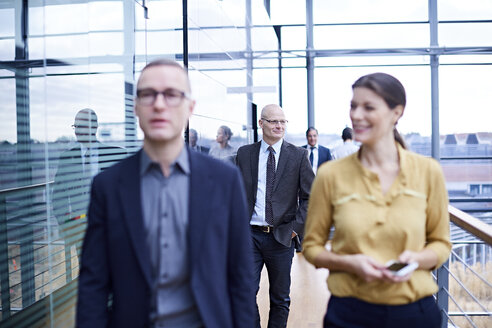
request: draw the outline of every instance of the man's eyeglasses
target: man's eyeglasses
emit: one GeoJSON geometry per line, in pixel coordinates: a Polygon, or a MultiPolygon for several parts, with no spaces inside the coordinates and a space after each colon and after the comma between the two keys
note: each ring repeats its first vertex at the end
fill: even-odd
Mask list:
{"type": "Polygon", "coordinates": [[[288,122],[288,120],[270,120],[263,118],[260,119],[264,121],[265,121],[273,125],[277,125],[279,124],[283,126],[287,124],[288,122]]]}
{"type": "Polygon", "coordinates": [[[173,89],[167,89],[163,91],[157,91],[151,88],[137,90],[137,101],[139,105],[146,106],[150,106],[154,104],[156,100],[158,95],[161,94],[164,98],[165,104],[170,107],[175,107],[180,106],[185,97],[186,98],[190,99],[190,94],[179,90],[173,89]]]}

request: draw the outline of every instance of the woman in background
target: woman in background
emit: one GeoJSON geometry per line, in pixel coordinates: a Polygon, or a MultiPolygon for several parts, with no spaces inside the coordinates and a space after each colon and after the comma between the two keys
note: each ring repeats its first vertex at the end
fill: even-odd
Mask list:
{"type": "Polygon", "coordinates": [[[435,160],[408,151],[396,129],[396,124],[403,114],[406,102],[405,90],[400,82],[392,76],[384,73],[374,73],[360,78],[354,83],[350,114],[355,140],[361,143],[360,151],[340,160],[330,162],[319,170],[312,187],[306,225],[306,232],[303,245],[305,258],[317,267],[329,268],[328,286],[331,295],[324,321],[324,327],[440,327],[441,315],[432,295],[438,288],[430,273],[444,262],[450,254],[448,202],[444,178],[440,166],[435,160]],[[417,269],[403,276],[394,275],[384,264],[392,259],[407,263],[417,262],[417,269]],[[329,251],[325,247],[332,225],[336,227],[329,251]]]}
{"type": "Polygon", "coordinates": [[[222,160],[232,160],[233,156],[236,154],[237,150],[229,144],[229,142],[232,136],[232,132],[230,128],[224,125],[220,126],[217,132],[216,140],[217,144],[213,146],[210,150],[209,155],[222,160]]]}

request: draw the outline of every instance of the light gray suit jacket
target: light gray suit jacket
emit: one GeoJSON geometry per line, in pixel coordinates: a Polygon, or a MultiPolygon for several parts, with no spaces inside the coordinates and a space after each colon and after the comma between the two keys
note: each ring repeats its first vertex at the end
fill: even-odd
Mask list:
{"type": "MultiPolygon", "coordinates": [[[[275,181],[272,198],[272,204],[274,219],[274,229],[273,233],[276,240],[285,246],[290,247],[292,239],[292,231],[302,235],[304,231],[304,223],[306,215],[311,186],[314,176],[311,166],[309,162],[307,150],[289,143],[284,140],[281,147],[279,161],[277,167],[275,181]]],[[[247,198],[250,219],[252,217],[256,201],[258,181],[258,165],[261,142],[240,147],[237,152],[236,163],[240,169],[244,182],[247,198]]]]}

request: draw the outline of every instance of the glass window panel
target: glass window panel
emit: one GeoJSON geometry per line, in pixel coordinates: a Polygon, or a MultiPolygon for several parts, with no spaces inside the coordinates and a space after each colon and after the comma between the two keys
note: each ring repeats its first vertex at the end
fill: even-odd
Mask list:
{"type": "Polygon", "coordinates": [[[440,55],[439,60],[440,64],[488,64],[492,63],[492,55],[480,54],[476,55],[440,55]]]}
{"type": "Polygon", "coordinates": [[[295,50],[306,49],[306,31],[305,27],[299,27],[282,27],[281,30],[282,50],[295,50]]]}
{"type": "Polygon", "coordinates": [[[369,1],[363,0],[327,1],[319,0],[313,2],[314,24],[326,23],[384,22],[411,21],[426,21],[428,16],[427,0],[405,1],[381,0],[369,1]]]}
{"type": "Polygon", "coordinates": [[[43,24],[43,29],[37,30],[32,30],[33,33],[39,33],[43,32],[48,35],[51,34],[59,34],[84,33],[89,31],[89,7],[88,3],[74,3],[72,4],[54,5],[42,7],[32,8],[31,7],[30,14],[34,15],[31,20],[37,21],[42,20],[43,24]]]}
{"type": "Polygon", "coordinates": [[[286,139],[299,145],[302,140],[302,137],[300,142],[294,135],[299,135],[303,136],[307,127],[307,79],[306,70],[301,68],[294,68],[292,69],[283,69],[282,74],[282,81],[283,107],[286,117],[289,122],[286,131],[286,139]]]}
{"type": "Polygon", "coordinates": [[[254,51],[271,50],[278,50],[278,40],[275,33],[274,29],[271,27],[266,27],[264,28],[253,28],[251,32],[252,48],[254,51]]]}
{"type": "Polygon", "coordinates": [[[188,1],[188,16],[190,21],[197,26],[206,27],[227,26],[225,27],[238,26],[245,26],[245,2],[240,0],[223,1],[207,0],[194,0],[192,1],[188,1]]]}
{"type": "Polygon", "coordinates": [[[306,6],[305,1],[291,0],[270,0],[271,18],[272,24],[276,25],[293,24],[306,24],[306,6]]]}
{"type": "MultiPolygon", "coordinates": [[[[246,121],[246,98],[245,94],[228,94],[227,87],[241,87],[246,86],[246,75],[245,71],[207,71],[206,74],[196,71],[190,71],[190,75],[193,91],[193,95],[197,102],[195,110],[195,115],[211,117],[227,121],[240,123],[246,121]],[[238,98],[242,99],[239,103],[243,104],[238,104],[238,98]]],[[[211,136],[210,131],[206,135],[211,136]]]]}
{"type": "MultiPolygon", "coordinates": [[[[15,79],[6,79],[0,79],[0,90],[3,90],[0,94],[0,117],[3,117],[0,121],[0,144],[3,142],[15,143],[17,139],[16,132],[16,124],[13,122],[16,122],[16,96],[15,79]]],[[[2,182],[1,184],[3,187],[4,185],[2,182]]],[[[2,73],[5,70],[1,70],[2,73]]],[[[0,157],[4,157],[3,155],[0,157]]]]}
{"type": "Polygon", "coordinates": [[[450,23],[443,24],[442,22],[439,26],[439,45],[446,47],[455,47],[478,46],[485,46],[489,47],[492,43],[492,23],[458,23],[454,24],[450,23]]]}
{"type": "Polygon", "coordinates": [[[360,49],[366,48],[371,49],[371,48],[424,47],[429,46],[429,28],[427,24],[414,24],[408,25],[374,25],[332,26],[316,26],[314,29],[314,47],[320,49],[351,49],[355,48],[360,49]]]}
{"type": "Polygon", "coordinates": [[[189,68],[191,68],[202,71],[218,71],[225,70],[223,71],[230,70],[244,70],[246,67],[246,60],[242,59],[234,60],[233,59],[227,60],[213,60],[210,58],[206,59],[202,58],[196,59],[190,59],[189,68]]]}
{"type": "Polygon", "coordinates": [[[485,0],[470,0],[466,1],[456,0],[438,0],[438,14],[439,20],[490,20],[492,11],[492,2],[485,0]]]}
{"type": "Polygon", "coordinates": [[[429,67],[360,67],[348,68],[315,68],[315,122],[320,133],[340,135],[341,131],[347,126],[352,126],[349,116],[350,102],[352,98],[352,85],[360,76],[376,72],[384,72],[392,75],[399,79],[405,88],[407,96],[407,104],[404,115],[398,124],[398,128],[401,133],[406,134],[414,132],[423,135],[430,135],[431,129],[431,111],[429,67]]]}
{"type": "Polygon", "coordinates": [[[45,56],[49,58],[86,57],[89,55],[89,34],[83,34],[81,35],[60,36],[40,37],[33,37],[28,40],[30,53],[29,52],[30,59],[42,58],[45,56]]]}
{"type": "Polygon", "coordinates": [[[492,103],[492,94],[490,91],[490,77],[492,73],[492,66],[488,65],[480,65],[468,66],[464,65],[462,66],[441,66],[439,80],[440,85],[439,89],[440,109],[440,130],[441,134],[465,133],[480,132],[492,132],[490,120],[486,118],[488,114],[484,111],[488,104],[492,103]]]}
{"type": "Polygon", "coordinates": [[[13,39],[0,39],[0,60],[10,61],[15,59],[15,40],[13,39]]]}
{"type": "MultiPolygon", "coordinates": [[[[15,33],[15,21],[14,14],[15,12],[13,8],[4,8],[0,9],[0,22],[2,22],[2,24],[0,24],[0,38],[5,37],[14,37],[15,33]]],[[[13,3],[8,4],[13,7],[13,3]]]]}
{"type": "Polygon", "coordinates": [[[90,56],[123,55],[123,36],[121,32],[109,32],[107,33],[94,33],[60,36],[48,36],[44,38],[37,37],[29,39],[30,58],[36,58],[45,57],[56,58],[85,57],[90,56]]]}
{"type": "Polygon", "coordinates": [[[384,66],[385,65],[428,65],[430,62],[429,56],[368,56],[360,57],[362,56],[345,57],[342,56],[338,57],[321,57],[315,58],[315,62],[316,66],[349,66],[372,65],[384,66]]]}
{"type": "Polygon", "coordinates": [[[276,51],[271,53],[266,54],[259,57],[255,58],[254,63],[254,68],[266,67],[267,68],[274,68],[278,67],[278,62],[277,55],[276,51]]]}
{"type": "Polygon", "coordinates": [[[291,67],[295,68],[300,67],[306,67],[306,61],[305,57],[295,57],[293,58],[283,58],[282,63],[282,67],[287,68],[291,67]]]}
{"type": "Polygon", "coordinates": [[[257,69],[253,71],[253,85],[256,87],[271,87],[276,90],[273,92],[257,92],[253,94],[253,102],[262,107],[268,104],[279,104],[278,87],[279,84],[278,81],[279,78],[277,69],[257,69]]]}
{"type": "MultiPolygon", "coordinates": [[[[95,2],[90,2],[88,9],[89,21],[88,19],[89,27],[89,31],[108,30],[123,30],[123,20],[124,16],[123,7],[123,1],[97,1],[95,2]]],[[[150,2],[149,5],[154,3],[150,2]]]]}
{"type": "Polygon", "coordinates": [[[135,20],[137,29],[146,29],[151,30],[182,28],[182,2],[177,0],[167,0],[161,1],[147,1],[146,5],[148,9],[148,19],[145,19],[141,5],[136,4],[136,11],[135,20]]]}
{"type": "Polygon", "coordinates": [[[110,33],[89,33],[89,56],[123,55],[124,43],[123,33],[119,32],[112,32],[110,33]]]}
{"type": "Polygon", "coordinates": [[[246,49],[245,36],[245,29],[234,29],[215,29],[195,30],[189,32],[189,42],[190,40],[189,48],[190,53],[204,53],[211,52],[226,53],[230,51],[243,51],[246,49]]]}

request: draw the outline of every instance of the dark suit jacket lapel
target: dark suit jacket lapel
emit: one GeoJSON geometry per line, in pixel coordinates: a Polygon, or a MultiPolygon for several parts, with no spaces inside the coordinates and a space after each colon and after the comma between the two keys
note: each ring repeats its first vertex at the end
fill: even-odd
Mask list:
{"type": "Polygon", "coordinates": [[[141,267],[149,287],[152,287],[151,276],[151,267],[150,256],[146,241],[141,202],[140,173],[140,154],[142,151],[141,149],[136,155],[132,156],[126,161],[121,169],[119,194],[123,208],[123,216],[139,263],[141,267]]]}
{"type": "Polygon", "coordinates": [[[318,147],[318,169],[320,165],[324,162],[326,154],[325,153],[324,149],[319,146],[318,147]]]}
{"type": "Polygon", "coordinates": [[[289,160],[290,154],[289,144],[285,141],[283,141],[282,144],[279,159],[279,161],[275,175],[275,182],[273,190],[275,191],[278,186],[281,177],[289,160]]]}
{"type": "Polygon", "coordinates": [[[211,205],[206,202],[207,197],[202,196],[213,192],[214,184],[206,168],[203,167],[200,163],[199,154],[192,151],[188,151],[190,164],[190,184],[189,193],[190,193],[188,206],[189,210],[189,236],[190,264],[192,268],[196,259],[200,257],[201,251],[200,245],[206,232],[206,227],[208,223],[206,217],[210,210],[211,205]]]}

